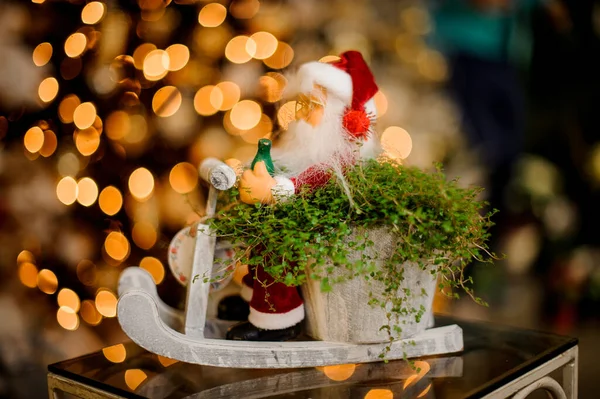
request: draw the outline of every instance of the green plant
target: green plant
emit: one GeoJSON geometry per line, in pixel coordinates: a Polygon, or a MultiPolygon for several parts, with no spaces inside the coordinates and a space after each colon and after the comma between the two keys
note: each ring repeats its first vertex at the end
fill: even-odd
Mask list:
{"type": "Polygon", "coordinates": [[[388,162],[373,161],[358,164],[347,170],[345,176],[350,196],[334,178],[326,186],[313,190],[305,189],[291,200],[273,205],[247,205],[238,201],[238,191],[234,189],[222,194],[219,206],[221,210],[211,223],[215,233],[241,246],[238,255],[240,262],[250,265],[261,266],[278,281],[291,285],[301,285],[308,278],[319,280],[322,291],[330,290],[332,285],[347,278],[366,278],[382,282],[385,287],[383,298],[371,295],[370,305],[388,308],[389,325],[381,327],[391,334],[402,331],[396,320],[398,315],[413,315],[418,322],[425,310],[406,307],[408,296],[422,294],[405,288],[399,292],[406,262],[412,262],[420,267],[441,275],[440,289],[448,295],[458,297],[457,289],[463,290],[480,304],[486,304],[473,294],[471,278],[465,278],[464,269],[471,259],[490,263],[495,256],[488,251],[487,242],[491,214],[481,215],[485,203],[477,201],[478,188],[465,189],[458,186],[457,181],[447,181],[440,168],[434,174],[388,162]],[[392,257],[378,267],[364,250],[373,245],[367,229],[381,226],[391,228],[396,239],[392,257]],[[359,251],[363,256],[349,258],[350,251],[359,251]],[[353,226],[360,227],[360,233],[350,236],[353,226]]]}

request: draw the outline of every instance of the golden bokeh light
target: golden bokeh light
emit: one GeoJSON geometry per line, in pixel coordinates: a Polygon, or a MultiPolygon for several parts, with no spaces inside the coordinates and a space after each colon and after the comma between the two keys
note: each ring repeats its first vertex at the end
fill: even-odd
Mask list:
{"type": "Polygon", "coordinates": [[[319,58],[319,62],[324,63],[331,63],[339,61],[341,59],[339,56],[333,55],[328,55],[326,56],[325,56],[320,59],[319,58]]]}
{"type": "Polygon", "coordinates": [[[137,169],[130,175],[128,183],[129,189],[134,198],[143,201],[149,198],[153,191],[154,187],[154,178],[152,174],[148,169],[142,167],[137,169]]]}
{"type": "Polygon", "coordinates": [[[230,12],[235,18],[240,19],[250,19],[254,17],[258,13],[260,6],[260,2],[257,0],[236,0],[231,3],[230,8],[230,12]]]}
{"type": "Polygon", "coordinates": [[[280,41],[273,55],[263,60],[264,64],[273,69],[281,69],[287,67],[292,61],[294,57],[294,52],[291,46],[286,43],[280,41]]]}
{"type": "Polygon", "coordinates": [[[224,100],[224,96],[222,91],[220,88],[215,86],[212,90],[210,94],[209,100],[212,107],[215,109],[219,110],[222,106],[224,100]]]}
{"type": "Polygon", "coordinates": [[[77,130],[74,134],[74,139],[77,150],[84,156],[89,156],[96,152],[99,147],[100,143],[100,134],[95,128],[91,127],[83,130],[77,130]]]}
{"type": "Polygon", "coordinates": [[[189,60],[190,56],[190,52],[187,46],[180,44],[173,44],[165,50],[169,57],[169,64],[168,71],[176,71],[180,70],[186,66],[189,60]]]}
{"type": "Polygon", "coordinates": [[[23,262],[26,262],[35,263],[35,258],[34,256],[30,251],[26,250],[22,250],[17,257],[17,264],[19,264],[23,262]]]}
{"type": "Polygon", "coordinates": [[[85,102],[78,105],[75,109],[73,115],[73,120],[78,129],[86,129],[92,126],[96,119],[96,108],[93,103],[89,102],[85,102]]]}
{"type": "Polygon", "coordinates": [[[142,142],[147,136],[148,130],[146,119],[143,115],[138,114],[134,114],[129,116],[129,122],[128,129],[125,135],[124,140],[128,143],[134,144],[142,142]]]}
{"type": "Polygon", "coordinates": [[[185,162],[181,162],[173,167],[170,172],[169,177],[169,182],[172,188],[178,193],[182,194],[186,194],[190,192],[197,186],[198,182],[198,173],[196,169],[192,164],[185,162]]]}
{"type": "Polygon", "coordinates": [[[42,147],[44,143],[44,134],[41,128],[37,126],[33,126],[27,131],[24,136],[24,145],[27,151],[31,153],[35,153],[39,151],[42,147]]]}
{"type": "Polygon", "coordinates": [[[240,35],[233,38],[228,42],[225,48],[225,55],[228,60],[234,63],[239,64],[245,63],[251,60],[255,54],[257,49],[256,42],[249,37],[244,35],[240,35]]]}
{"type": "MultiPolygon", "coordinates": [[[[121,261],[125,260],[128,256],[130,252],[130,247],[129,242],[125,236],[122,233],[115,231],[109,233],[105,240],[104,247],[107,254],[113,259],[117,261],[121,261]]],[[[100,312],[105,316],[107,314],[100,312]]]]}
{"type": "Polygon", "coordinates": [[[296,108],[296,101],[290,101],[284,104],[278,111],[277,115],[277,119],[279,124],[282,129],[286,130],[291,122],[295,121],[296,117],[295,118],[296,108]]]}
{"type": "Polygon", "coordinates": [[[241,130],[248,130],[253,128],[260,122],[262,114],[261,106],[257,102],[250,100],[243,100],[236,104],[231,110],[230,118],[234,127],[241,130]]]}
{"type": "Polygon", "coordinates": [[[443,82],[448,76],[448,68],[446,60],[441,53],[431,50],[423,50],[417,58],[417,70],[426,78],[436,82],[443,82]]]}
{"type": "Polygon", "coordinates": [[[381,145],[384,151],[385,155],[391,158],[396,158],[405,159],[410,155],[412,148],[412,139],[407,131],[397,126],[391,126],[385,129],[381,137],[381,145]]]}
{"type": "Polygon", "coordinates": [[[146,373],[139,369],[130,369],[125,371],[124,377],[126,385],[128,386],[130,390],[135,391],[139,385],[143,383],[148,377],[146,373]]]}
{"type": "Polygon", "coordinates": [[[388,106],[388,102],[387,98],[384,93],[380,90],[374,95],[374,100],[378,118],[382,116],[387,112],[388,106]]]}
{"type": "Polygon", "coordinates": [[[76,271],[77,277],[79,281],[83,284],[87,286],[93,286],[96,282],[97,278],[96,267],[94,263],[89,260],[83,259],[77,264],[76,271]]]}
{"type": "Polygon", "coordinates": [[[94,326],[98,325],[102,321],[102,316],[97,310],[92,300],[84,300],[81,305],[81,308],[79,313],[82,319],[88,324],[94,326]]]}
{"type": "Polygon", "coordinates": [[[279,101],[282,97],[285,88],[287,84],[287,80],[282,74],[275,72],[270,72],[260,77],[259,81],[261,96],[265,101],[270,102],[274,102],[279,101]]]}
{"type": "Polygon", "coordinates": [[[252,129],[240,132],[240,136],[245,142],[253,144],[257,144],[259,139],[264,138],[270,138],[273,128],[273,124],[270,118],[266,114],[262,114],[259,123],[252,129]]]}
{"type": "Polygon", "coordinates": [[[85,51],[87,44],[87,40],[86,36],[82,33],[77,32],[71,35],[66,39],[64,47],[65,53],[68,57],[73,58],[80,56],[85,51]]]}
{"type": "Polygon", "coordinates": [[[106,135],[111,139],[115,140],[119,140],[123,138],[127,135],[131,128],[130,118],[128,114],[124,111],[119,110],[111,113],[106,119],[106,135]]]}
{"type": "Polygon", "coordinates": [[[211,3],[204,6],[201,10],[198,16],[198,21],[202,26],[207,27],[216,27],[222,24],[226,17],[227,13],[227,9],[223,5],[216,3],[211,3]]]}
{"type": "Polygon", "coordinates": [[[168,53],[163,50],[157,49],[149,52],[144,59],[143,64],[143,72],[146,79],[152,81],[157,81],[161,79],[167,75],[170,62],[170,58],[168,53]]]}
{"type": "Polygon", "coordinates": [[[182,95],[176,87],[172,86],[165,86],[158,90],[155,94],[152,100],[152,106],[153,110],[157,116],[164,117],[168,117],[174,115],[179,109],[181,105],[182,101],[182,95]]]}
{"type": "Polygon", "coordinates": [[[42,147],[39,151],[40,155],[44,157],[48,157],[52,155],[56,151],[58,143],[57,138],[55,134],[52,130],[44,130],[44,141],[42,147]]]}
{"type": "Polygon", "coordinates": [[[41,269],[38,274],[36,281],[38,288],[43,292],[50,295],[56,292],[58,285],[58,280],[54,272],[50,270],[46,269],[41,269]]]}
{"type": "Polygon", "coordinates": [[[116,316],[117,309],[117,299],[115,295],[111,291],[105,290],[101,290],[96,294],[95,302],[96,308],[101,315],[108,318],[116,316]]]}
{"type": "Polygon", "coordinates": [[[71,176],[66,176],[59,181],[57,185],[56,191],[57,197],[62,203],[66,205],[70,205],[74,203],[77,199],[78,193],[78,185],[76,181],[71,176]]]}
{"type": "Polygon", "coordinates": [[[125,346],[122,344],[118,344],[112,346],[106,347],[102,349],[103,354],[107,360],[113,363],[121,363],[125,360],[127,355],[125,346]]]}
{"type": "Polygon", "coordinates": [[[340,365],[328,366],[324,367],[323,371],[326,376],[330,379],[334,381],[342,381],[346,380],[351,377],[354,373],[356,368],[356,364],[346,364],[340,365]]]}
{"type": "Polygon", "coordinates": [[[19,264],[18,273],[21,283],[27,287],[32,288],[37,288],[37,278],[38,270],[36,266],[30,262],[26,261],[19,264]]]}
{"type": "Polygon", "coordinates": [[[98,189],[97,185],[94,180],[88,177],[83,177],[77,184],[78,188],[77,197],[77,202],[84,206],[88,207],[94,204],[98,196],[98,189]]]}
{"type": "MultiPolygon", "coordinates": [[[[216,101],[216,97],[213,97],[212,94],[213,90],[215,90],[215,86],[211,85],[207,85],[199,89],[194,98],[194,107],[197,113],[203,116],[209,116],[215,114],[218,110],[218,108],[214,107],[211,101],[211,96],[214,103],[216,101]]],[[[222,93],[220,89],[216,89],[220,92],[222,98],[222,93]]]]}
{"type": "Polygon", "coordinates": [[[141,261],[139,267],[149,272],[152,277],[154,281],[157,285],[161,283],[165,276],[165,270],[163,264],[157,258],[151,257],[144,257],[141,261]]]}
{"type": "Polygon", "coordinates": [[[105,13],[106,9],[105,5],[101,2],[97,1],[92,1],[85,6],[82,10],[81,16],[82,22],[89,25],[93,25],[98,23],[103,17],[105,13]]]}
{"type": "Polygon", "coordinates": [[[61,306],[57,312],[57,320],[60,326],[64,329],[74,331],[79,327],[79,317],[74,310],[69,307],[61,306]]]}
{"type": "Polygon", "coordinates": [[[158,355],[157,356],[159,363],[164,367],[168,367],[176,363],[178,363],[178,360],[176,360],[165,357],[158,355]]]}
{"type": "MultiPolygon", "coordinates": [[[[278,45],[278,41],[276,37],[270,33],[266,32],[257,32],[249,37],[254,41],[255,48],[253,57],[256,59],[262,60],[272,56],[275,52],[278,45]]],[[[249,54],[252,49],[251,46],[247,51],[249,54]]],[[[247,46],[252,42],[248,41],[247,46]]]]}
{"type": "Polygon", "coordinates": [[[42,66],[47,64],[50,60],[52,56],[53,52],[53,48],[51,44],[47,42],[38,44],[34,50],[32,55],[33,61],[36,66],[42,66]]]}
{"type": "Polygon", "coordinates": [[[79,99],[76,95],[70,94],[65,96],[59,105],[58,111],[60,120],[64,123],[73,123],[73,117],[75,110],[81,103],[79,99]]]}
{"type": "Polygon", "coordinates": [[[72,290],[67,288],[63,288],[58,292],[57,300],[59,307],[66,307],[70,309],[75,313],[79,311],[81,305],[79,296],[72,290]]]}
{"type": "MultiPolygon", "coordinates": [[[[236,83],[228,81],[224,81],[219,83],[215,87],[215,89],[219,89],[222,99],[218,108],[219,110],[224,111],[231,109],[235,104],[239,101],[241,93],[240,88],[236,83]]],[[[212,94],[211,92],[211,104],[213,103],[212,94]]],[[[217,92],[214,89],[213,92],[217,92]]]]}
{"type": "Polygon", "coordinates": [[[123,204],[123,198],[121,193],[118,188],[112,186],[108,186],[101,191],[99,198],[99,205],[102,211],[107,215],[112,216],[119,212],[123,204]]]}
{"type": "Polygon", "coordinates": [[[152,51],[157,49],[156,45],[152,43],[143,43],[136,48],[133,53],[134,65],[137,70],[142,70],[144,65],[144,61],[147,55],[152,51]]]}
{"type": "Polygon", "coordinates": [[[431,382],[417,397],[418,398],[424,397],[430,390],[432,386],[431,382]]]}
{"type": "Polygon", "coordinates": [[[392,391],[388,389],[370,389],[364,397],[364,399],[393,399],[394,395],[392,391]]]}
{"type": "Polygon", "coordinates": [[[150,223],[144,221],[140,221],[135,223],[132,229],[132,237],[134,242],[138,247],[142,249],[147,250],[153,247],[156,242],[158,237],[156,228],[150,223]]]}

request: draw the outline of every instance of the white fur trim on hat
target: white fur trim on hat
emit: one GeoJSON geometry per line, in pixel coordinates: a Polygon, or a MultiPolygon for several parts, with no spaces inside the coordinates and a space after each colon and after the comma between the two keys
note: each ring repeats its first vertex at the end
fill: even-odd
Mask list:
{"type": "Polygon", "coordinates": [[[294,195],[295,191],[295,187],[293,182],[289,179],[283,176],[273,176],[276,183],[271,189],[272,195],[278,202],[282,202],[294,195]]]}
{"type": "Polygon", "coordinates": [[[302,93],[307,93],[312,91],[314,83],[325,87],[328,91],[328,95],[331,94],[341,99],[346,105],[350,105],[352,98],[353,89],[352,80],[349,74],[342,70],[328,63],[316,62],[309,62],[301,66],[297,73],[298,86],[297,90],[302,93]]]}
{"type": "Polygon", "coordinates": [[[305,316],[304,305],[302,304],[291,311],[284,313],[266,313],[260,312],[250,307],[250,313],[248,319],[250,323],[259,328],[267,330],[276,330],[290,327],[302,321],[305,316]]]}

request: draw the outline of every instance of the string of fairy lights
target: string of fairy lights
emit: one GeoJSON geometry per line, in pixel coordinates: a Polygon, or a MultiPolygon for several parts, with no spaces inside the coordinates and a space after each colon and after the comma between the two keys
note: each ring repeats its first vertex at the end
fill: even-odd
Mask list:
{"type": "MultiPolygon", "coordinates": [[[[63,287],[54,271],[37,264],[34,252],[24,248],[17,260],[19,277],[22,284],[57,297],[56,321],[66,330],[77,330],[81,320],[92,327],[100,324],[103,318],[116,317],[115,279],[100,279],[105,271],[136,264],[150,272],[157,285],[163,282],[167,273],[158,253],[144,253],[156,248],[165,224],[171,231],[197,220],[202,209],[203,194],[198,184],[197,166],[204,157],[233,158],[245,162],[255,154],[257,141],[287,127],[295,117],[296,102],[282,98],[287,81],[282,71],[298,59],[292,46],[278,37],[291,37],[275,13],[259,14],[262,6],[257,0],[237,0],[230,2],[201,2],[196,5],[180,5],[188,12],[196,13],[197,21],[189,36],[179,43],[166,43],[164,37],[176,27],[178,18],[169,1],[139,1],[139,18],[132,18],[113,2],[92,1],[81,5],[81,27],[64,38],[62,46],[45,41],[35,45],[31,61],[39,68],[56,67],[56,74],[49,73],[38,85],[40,109],[55,103],[60,127],[41,119],[23,134],[24,155],[30,160],[53,157],[56,161],[56,198],[66,207],[98,208],[107,217],[119,219],[125,214],[129,220],[130,230],[112,226],[105,234],[95,260],[83,259],[75,266],[78,282],[95,294],[84,300],[71,288],[63,287]],[[160,175],[148,165],[136,164],[136,160],[151,149],[158,139],[172,148],[187,153],[187,159],[175,163],[166,174],[160,175]],[[108,151],[135,166],[123,175],[122,184],[103,184],[89,171],[89,166],[99,162],[108,151]],[[63,92],[69,81],[83,77],[92,94],[63,92]],[[127,40],[132,29],[141,41],[129,53],[127,40]],[[131,254],[137,251],[143,255],[136,263],[129,262],[131,254]],[[246,21],[245,29],[233,29],[239,21],[246,21]],[[72,136],[61,134],[59,130],[72,132],[72,136]],[[107,98],[113,107],[106,107],[107,98]]],[[[398,125],[381,129],[381,142],[387,156],[400,162],[408,157],[412,149],[412,137],[398,125]]],[[[427,49],[429,59],[414,64],[434,81],[444,79],[445,63],[427,49]]],[[[412,7],[405,19],[416,41],[422,30],[424,12],[412,7]]],[[[375,95],[379,120],[387,113],[388,101],[384,89],[375,95]]],[[[320,59],[325,62],[337,59],[336,55],[328,55],[320,59]]],[[[414,46],[401,52],[400,57],[416,50],[414,46]]],[[[41,6],[52,6],[43,0],[32,1],[41,6]]]]}

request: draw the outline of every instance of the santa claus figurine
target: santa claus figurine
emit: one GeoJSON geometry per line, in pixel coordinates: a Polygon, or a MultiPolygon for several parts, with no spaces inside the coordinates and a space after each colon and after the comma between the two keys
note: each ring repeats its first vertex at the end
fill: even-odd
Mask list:
{"type": "MultiPolygon", "coordinates": [[[[372,129],[376,111],[373,97],[378,90],[371,72],[361,54],[355,50],[342,53],[339,60],[331,63],[311,62],[301,66],[296,75],[296,83],[291,84],[297,95],[296,120],[289,124],[287,131],[282,135],[272,153],[275,167],[272,177],[265,162],[257,162],[252,170],[246,170],[242,175],[239,186],[241,201],[248,203],[262,202],[266,204],[285,200],[306,187],[310,190],[318,188],[334,178],[344,184],[344,169],[362,159],[376,157],[378,150],[377,140],[372,129]]],[[[250,303],[249,320],[236,325],[229,330],[227,339],[241,340],[280,341],[295,338],[300,332],[300,325],[305,315],[303,301],[297,288],[276,281],[260,267],[255,267],[243,278],[242,297],[250,303]]]]}

